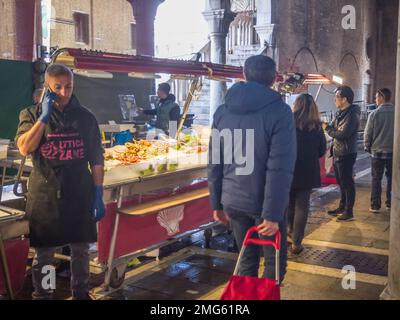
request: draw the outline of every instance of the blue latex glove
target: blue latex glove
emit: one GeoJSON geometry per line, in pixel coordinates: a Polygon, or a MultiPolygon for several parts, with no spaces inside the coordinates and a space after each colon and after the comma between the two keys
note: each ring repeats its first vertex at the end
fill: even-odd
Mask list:
{"type": "Polygon", "coordinates": [[[40,121],[46,124],[49,122],[51,113],[52,113],[53,109],[53,105],[56,100],[57,100],[57,96],[54,92],[47,91],[41,105],[41,114],[38,119],[40,121]]]}
{"type": "Polygon", "coordinates": [[[95,186],[94,194],[93,207],[92,214],[93,212],[93,217],[96,222],[100,221],[105,215],[105,206],[103,200],[103,187],[101,186],[95,186]]]}

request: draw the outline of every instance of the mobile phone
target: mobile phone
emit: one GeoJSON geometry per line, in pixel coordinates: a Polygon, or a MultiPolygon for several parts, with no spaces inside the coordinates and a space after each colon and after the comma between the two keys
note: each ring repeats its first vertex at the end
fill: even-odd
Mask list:
{"type": "Polygon", "coordinates": [[[49,92],[54,94],[56,97],[55,102],[56,104],[59,100],[59,98],[57,94],[58,93],[56,93],[48,86],[46,86],[46,88],[49,92]]]}

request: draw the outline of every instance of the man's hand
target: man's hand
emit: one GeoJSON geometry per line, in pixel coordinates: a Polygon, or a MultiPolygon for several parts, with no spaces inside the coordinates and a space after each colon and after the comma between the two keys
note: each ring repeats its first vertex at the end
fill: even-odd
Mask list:
{"type": "Polygon", "coordinates": [[[214,220],[223,224],[228,224],[229,220],[229,218],[225,212],[221,210],[217,210],[213,211],[213,216],[214,220]]]}
{"type": "Polygon", "coordinates": [[[258,231],[260,235],[268,237],[274,236],[279,230],[279,224],[275,222],[267,221],[269,220],[264,220],[263,223],[258,226],[258,231]]]}
{"type": "Polygon", "coordinates": [[[97,222],[101,220],[105,215],[105,206],[103,200],[103,187],[101,186],[95,186],[94,198],[93,203],[93,212],[92,212],[94,220],[97,222]]]}
{"type": "Polygon", "coordinates": [[[57,96],[54,92],[47,91],[43,101],[41,105],[41,114],[38,119],[41,122],[45,124],[49,122],[51,114],[52,114],[53,110],[54,103],[57,101],[57,96]]]}

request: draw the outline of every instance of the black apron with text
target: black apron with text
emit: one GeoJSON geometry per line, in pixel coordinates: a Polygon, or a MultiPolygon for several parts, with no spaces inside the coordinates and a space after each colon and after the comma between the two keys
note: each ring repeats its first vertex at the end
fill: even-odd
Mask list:
{"type": "Polygon", "coordinates": [[[93,242],[97,241],[96,226],[92,216],[93,190],[93,180],[88,165],[86,145],[91,142],[85,140],[84,134],[85,130],[84,122],[80,119],[79,107],[71,105],[62,113],[56,110],[52,114],[50,122],[46,126],[43,137],[38,149],[32,154],[33,170],[29,179],[26,210],[30,223],[30,233],[31,247],[48,247],[59,246],[71,243],[86,242],[93,242]]]}

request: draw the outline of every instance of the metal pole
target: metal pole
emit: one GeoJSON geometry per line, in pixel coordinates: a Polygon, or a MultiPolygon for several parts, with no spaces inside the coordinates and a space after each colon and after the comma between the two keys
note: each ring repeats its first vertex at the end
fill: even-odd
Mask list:
{"type": "Polygon", "coordinates": [[[315,101],[316,103],[320,95],[321,91],[323,87],[323,85],[322,83],[319,87],[318,91],[315,98],[315,101]]]}
{"type": "Polygon", "coordinates": [[[120,213],[117,211],[121,208],[122,204],[123,192],[124,188],[121,186],[119,189],[119,193],[118,197],[117,208],[116,216],[111,241],[109,250],[109,254],[105,276],[104,285],[105,290],[109,289],[110,282],[112,270],[114,258],[116,244],[118,231],[120,213]]]}
{"type": "Polygon", "coordinates": [[[179,135],[182,129],[188,111],[192,100],[199,82],[199,78],[196,78],[196,79],[192,81],[188,95],[187,99],[186,100],[185,105],[183,109],[183,113],[179,123],[179,125],[177,129],[176,136],[175,138],[179,141],[179,135]]]}

